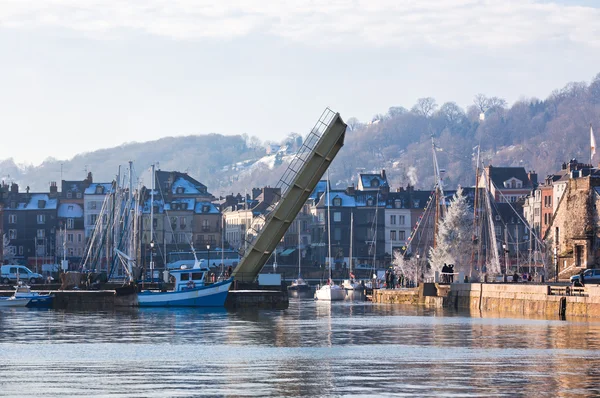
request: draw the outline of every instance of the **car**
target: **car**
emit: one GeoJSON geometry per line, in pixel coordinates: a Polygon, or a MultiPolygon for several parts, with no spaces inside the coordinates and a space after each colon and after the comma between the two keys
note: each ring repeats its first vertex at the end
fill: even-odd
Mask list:
{"type": "Polygon", "coordinates": [[[0,280],[4,284],[8,284],[12,282],[19,280],[25,281],[31,284],[42,283],[43,279],[43,276],[30,270],[30,269],[24,266],[20,265],[12,265],[2,265],[0,273],[0,280]]]}
{"type": "MultiPolygon", "coordinates": [[[[588,269],[584,271],[584,284],[586,283],[595,284],[599,284],[600,282],[600,269],[588,269]]],[[[575,284],[579,284],[580,277],[578,273],[575,275],[571,276],[570,281],[571,283],[575,284]]]]}

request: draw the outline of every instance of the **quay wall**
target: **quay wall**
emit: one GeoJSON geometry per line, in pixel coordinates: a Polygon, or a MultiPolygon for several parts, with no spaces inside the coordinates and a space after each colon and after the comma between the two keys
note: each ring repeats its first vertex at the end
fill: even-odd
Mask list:
{"type": "Polygon", "coordinates": [[[413,289],[374,290],[371,301],[378,303],[423,305],[437,307],[446,307],[464,309],[475,311],[523,315],[554,316],[573,316],[595,318],[600,318],[600,285],[591,285],[581,288],[575,288],[564,286],[540,285],[521,283],[457,283],[449,285],[425,284],[413,289]]]}

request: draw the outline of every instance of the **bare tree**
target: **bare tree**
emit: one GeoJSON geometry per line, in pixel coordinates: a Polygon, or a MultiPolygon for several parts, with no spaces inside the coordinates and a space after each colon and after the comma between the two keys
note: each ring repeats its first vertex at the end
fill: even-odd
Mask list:
{"type": "Polygon", "coordinates": [[[346,122],[347,125],[351,132],[352,131],[353,131],[362,125],[362,123],[355,117],[350,117],[346,122]]]}
{"type": "Polygon", "coordinates": [[[466,115],[462,108],[461,108],[454,102],[445,102],[439,110],[439,114],[443,116],[446,121],[446,123],[452,125],[460,123],[466,118],[466,115]]]}
{"type": "Polygon", "coordinates": [[[416,104],[412,107],[411,111],[422,116],[429,117],[431,116],[437,107],[437,104],[434,98],[430,97],[424,98],[419,98],[416,104]]]}

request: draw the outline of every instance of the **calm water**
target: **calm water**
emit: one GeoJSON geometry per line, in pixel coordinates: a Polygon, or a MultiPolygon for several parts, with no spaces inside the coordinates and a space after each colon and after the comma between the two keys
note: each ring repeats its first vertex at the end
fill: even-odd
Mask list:
{"type": "Polygon", "coordinates": [[[287,311],[251,311],[237,312],[197,310],[143,309],[109,312],[70,312],[12,309],[0,311],[0,396],[121,396],[125,397],[176,396],[323,396],[327,395],[502,396],[590,396],[600,394],[600,322],[520,319],[484,317],[445,310],[431,310],[357,302],[328,304],[294,300],[287,311]]]}

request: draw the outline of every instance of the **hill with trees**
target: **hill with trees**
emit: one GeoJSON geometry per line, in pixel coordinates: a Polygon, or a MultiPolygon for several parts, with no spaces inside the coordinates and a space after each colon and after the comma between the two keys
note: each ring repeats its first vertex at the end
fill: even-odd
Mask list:
{"type": "MultiPolygon", "coordinates": [[[[480,94],[474,97],[473,104],[464,109],[453,102],[439,104],[431,97],[419,98],[411,108],[396,106],[366,122],[341,113],[348,125],[346,143],[331,166],[331,180],[333,185],[344,186],[356,183],[357,172],[386,169],[392,188],[411,184],[420,189],[428,189],[433,186],[432,139],[435,144],[439,166],[446,170],[444,178],[447,187],[454,188],[458,185],[469,186],[474,184],[476,155],[479,146],[483,163],[499,166],[519,166],[536,171],[541,179],[559,169],[561,163],[573,158],[583,161],[590,160],[590,123],[600,132],[600,73],[590,82],[574,82],[552,92],[546,99],[524,98],[509,106],[504,99],[480,94]]],[[[148,183],[147,170],[151,163],[157,163],[161,169],[185,171],[209,187],[209,191],[216,195],[249,191],[251,187],[275,185],[302,139],[299,134],[290,133],[276,146],[245,135],[227,136],[216,134],[169,137],[149,142],[124,144],[118,147],[80,154],[69,160],[48,159],[37,167],[16,165],[12,159],[0,161],[0,172],[4,181],[14,181],[35,191],[46,191],[51,181],[83,179],[89,170],[93,173],[95,182],[114,180],[121,164],[121,172],[125,172],[128,160],[132,160],[142,183],[148,183]]],[[[306,121],[308,130],[314,121],[306,121]]]]}

